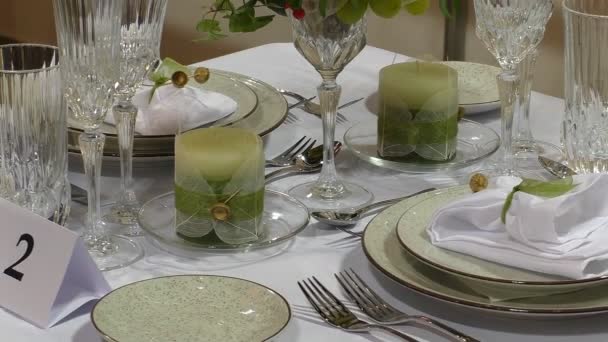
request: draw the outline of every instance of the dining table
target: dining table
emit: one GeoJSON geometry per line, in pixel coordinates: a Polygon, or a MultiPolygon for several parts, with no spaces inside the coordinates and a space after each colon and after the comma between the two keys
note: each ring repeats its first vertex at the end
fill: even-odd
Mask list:
{"type": "MultiPolygon", "coordinates": [[[[155,277],[185,274],[221,275],[242,278],[265,285],[283,295],[290,304],[292,317],[286,328],[271,340],[288,342],[331,341],[393,341],[392,337],[380,333],[371,335],[346,332],[326,324],[309,304],[297,285],[297,281],[314,276],[341,298],[345,298],[333,274],[351,267],[382,297],[395,307],[407,313],[427,315],[482,341],[495,342],[595,342],[608,341],[607,316],[600,314],[588,317],[543,319],[517,317],[460,306],[429,297],[396,283],[374,267],[366,257],[360,240],[312,219],[306,229],[288,242],[267,248],[243,252],[182,254],[177,251],[169,252],[145,236],[132,238],[143,246],[146,255],[131,266],[102,273],[112,288],[155,277]]],[[[314,96],[321,78],[290,43],[272,43],[201,62],[194,65],[244,74],[263,81],[275,87],[296,92],[308,98],[314,96]]],[[[430,187],[442,188],[464,183],[472,170],[485,167],[483,161],[464,169],[448,172],[409,174],[378,167],[361,160],[346,148],[337,156],[337,170],[343,179],[362,185],[372,192],[376,201],[408,195],[430,187]]],[[[377,103],[378,76],[381,68],[396,62],[408,61],[410,57],[368,45],[342,72],[338,80],[342,88],[341,104],[359,98],[365,99],[340,111],[348,120],[337,124],[336,140],[341,140],[346,130],[355,123],[374,120],[377,103]]],[[[90,320],[90,312],[94,303],[89,303],[49,329],[40,329],[5,310],[0,310],[0,341],[21,342],[58,341],[92,342],[101,340],[90,320]]],[[[264,138],[266,158],[272,158],[303,136],[313,137],[319,144],[322,140],[321,119],[295,107],[289,115],[293,117],[264,138]]],[[[560,128],[564,111],[564,99],[533,92],[531,103],[531,126],[535,138],[556,144],[560,142],[560,128]]],[[[173,166],[171,161],[138,161],[134,162],[135,191],[142,202],[173,189],[173,166]]],[[[120,186],[120,170],[116,161],[106,160],[103,170],[101,191],[104,205],[114,202],[120,186]]],[[[285,193],[294,185],[316,179],[317,174],[287,177],[273,182],[267,187],[285,193]]],[[[86,184],[79,155],[70,155],[69,180],[82,188],[86,184]]],[[[82,228],[87,207],[73,202],[67,228],[77,231],[82,228]]],[[[500,132],[500,112],[496,110],[467,117],[500,132]]],[[[423,341],[450,341],[418,327],[401,325],[399,329],[423,341]]],[[[363,230],[372,217],[367,217],[358,222],[354,230],[363,230]]]]}

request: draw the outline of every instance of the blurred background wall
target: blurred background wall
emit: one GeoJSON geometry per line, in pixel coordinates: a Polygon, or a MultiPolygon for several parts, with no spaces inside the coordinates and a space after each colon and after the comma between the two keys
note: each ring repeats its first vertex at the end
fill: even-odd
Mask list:
{"type": "MultiPolygon", "coordinates": [[[[232,35],[219,41],[195,41],[200,37],[194,27],[205,10],[204,6],[209,4],[212,0],[169,0],[161,48],[161,55],[170,56],[186,64],[200,61],[271,42],[291,42],[291,33],[287,20],[282,17],[276,17],[274,22],[258,32],[232,35]]],[[[443,58],[444,52],[445,20],[438,7],[436,0],[430,9],[424,16],[413,16],[403,13],[390,21],[369,15],[368,44],[414,57],[431,57],[437,59],[443,58]]],[[[0,43],[13,41],[55,44],[55,35],[51,0],[0,0],[0,43]]],[[[534,86],[535,90],[555,96],[563,96],[563,25],[561,15],[561,0],[555,0],[556,9],[549,23],[545,38],[540,48],[541,53],[536,72],[537,76],[534,86]]],[[[463,56],[464,60],[489,64],[497,64],[476,36],[474,27],[475,23],[473,0],[465,0],[467,4],[466,22],[464,26],[465,33],[463,56]]]]}

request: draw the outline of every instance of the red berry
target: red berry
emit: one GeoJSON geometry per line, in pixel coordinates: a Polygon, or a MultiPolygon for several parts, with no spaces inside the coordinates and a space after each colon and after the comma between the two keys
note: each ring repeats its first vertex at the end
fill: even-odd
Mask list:
{"type": "Polygon", "coordinates": [[[294,18],[298,19],[299,20],[303,19],[305,15],[305,13],[304,9],[301,8],[293,10],[293,14],[294,18]]]}

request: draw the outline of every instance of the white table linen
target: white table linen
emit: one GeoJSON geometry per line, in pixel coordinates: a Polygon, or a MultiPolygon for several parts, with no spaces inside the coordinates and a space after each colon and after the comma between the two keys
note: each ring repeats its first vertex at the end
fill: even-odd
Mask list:
{"type": "MultiPolygon", "coordinates": [[[[379,294],[396,307],[410,313],[421,313],[432,316],[483,341],[494,342],[600,342],[608,340],[608,330],[605,325],[606,315],[576,320],[543,321],[507,319],[488,313],[464,309],[424,296],[400,286],[383,275],[368,262],[359,243],[347,238],[344,233],[313,221],[308,228],[289,243],[281,247],[244,254],[220,255],[193,261],[161,252],[144,239],[138,241],[145,243],[146,257],[130,267],[104,273],[113,288],[139,280],[166,275],[201,273],[241,277],[267,285],[285,296],[293,308],[293,319],[284,332],[272,340],[277,342],[340,341],[393,341],[384,335],[374,337],[346,333],[325,324],[312,309],[296,285],[296,280],[315,275],[337,294],[341,292],[332,274],[348,267],[355,269],[379,294]]],[[[298,92],[305,96],[313,96],[320,79],[314,70],[297,52],[290,43],[278,43],[259,47],[200,63],[204,66],[246,74],[267,82],[276,87],[298,92]]],[[[359,183],[374,192],[377,200],[402,196],[432,186],[447,186],[459,179],[460,175],[448,174],[413,176],[375,167],[357,159],[345,150],[338,158],[338,172],[346,179],[359,183]]],[[[341,74],[339,81],[343,88],[341,103],[364,96],[366,100],[340,111],[349,118],[349,125],[361,120],[373,119],[379,70],[393,61],[394,53],[368,46],[341,74]]],[[[86,312],[49,330],[40,330],[6,312],[0,311],[0,340],[13,342],[64,341],[91,342],[99,340],[86,312]]],[[[534,136],[554,143],[558,142],[559,127],[563,113],[563,100],[535,93],[532,99],[532,123],[534,136]]],[[[319,119],[300,110],[293,110],[299,119],[296,124],[284,124],[266,138],[268,156],[275,154],[303,134],[321,139],[321,123],[319,119]]],[[[135,169],[135,189],[143,201],[163,192],[171,191],[173,170],[157,168],[135,169]]],[[[104,202],[109,203],[119,188],[119,169],[106,167],[103,179],[102,193],[104,202]]],[[[316,174],[285,179],[272,184],[271,188],[285,190],[296,184],[314,179],[316,174]]],[[[473,117],[498,131],[500,118],[497,112],[473,117]]],[[[402,328],[425,341],[441,342],[446,340],[416,328],[402,328]]],[[[80,225],[86,209],[75,204],[71,228],[80,225]]],[[[70,172],[70,180],[81,187],[85,184],[85,177],[77,170],[70,172]]],[[[348,125],[340,124],[337,128],[336,138],[342,137],[348,125]]],[[[368,217],[356,227],[361,229],[370,221],[368,217]]],[[[397,56],[397,61],[407,60],[405,56],[397,56]]]]}

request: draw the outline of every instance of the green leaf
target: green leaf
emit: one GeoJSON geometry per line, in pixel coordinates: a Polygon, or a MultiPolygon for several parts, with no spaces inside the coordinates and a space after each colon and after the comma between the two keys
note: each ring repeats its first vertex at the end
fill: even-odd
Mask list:
{"type": "Polygon", "coordinates": [[[328,0],[320,0],[319,3],[319,10],[322,17],[325,17],[327,12],[328,0]]]}
{"type": "Polygon", "coordinates": [[[214,8],[218,11],[234,11],[234,6],[231,1],[227,0],[216,0],[214,6],[214,8]]]}
{"type": "Polygon", "coordinates": [[[576,187],[573,183],[572,177],[567,177],[567,178],[546,182],[535,180],[525,179],[519,184],[520,191],[528,193],[533,195],[550,198],[559,196],[566,193],[576,187]]]}
{"type": "Polygon", "coordinates": [[[220,23],[218,20],[212,19],[202,19],[197,25],[196,30],[200,32],[208,33],[215,32],[221,32],[220,23]]]}
{"type": "Polygon", "coordinates": [[[519,191],[541,197],[552,198],[560,196],[570,191],[577,186],[573,183],[572,177],[565,177],[567,178],[550,181],[543,181],[528,179],[523,179],[521,183],[513,188],[512,192],[507,197],[503,206],[501,217],[501,222],[506,223],[506,214],[511,206],[514,194],[519,191]]]}
{"type": "Polygon", "coordinates": [[[501,212],[501,220],[504,225],[506,222],[506,215],[508,211],[512,204],[513,197],[516,192],[520,190],[518,188],[517,186],[513,188],[513,189],[509,194],[506,199],[501,212]]]}

